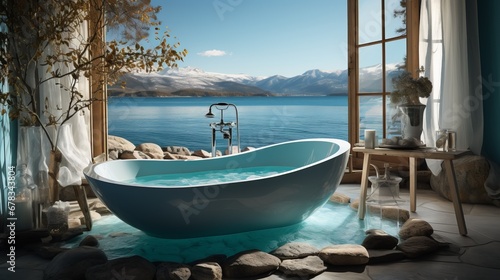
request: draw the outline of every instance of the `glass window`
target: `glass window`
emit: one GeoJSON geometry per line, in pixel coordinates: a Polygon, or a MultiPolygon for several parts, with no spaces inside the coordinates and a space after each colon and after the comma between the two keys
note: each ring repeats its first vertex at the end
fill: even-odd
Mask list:
{"type": "MultiPolygon", "coordinates": [[[[410,56],[412,61],[408,61],[407,51],[410,37],[414,39],[414,34],[408,29],[406,20],[408,12],[418,13],[418,0],[349,0],[349,22],[350,72],[354,74],[350,76],[351,81],[349,90],[351,133],[349,138],[352,144],[364,139],[364,129],[376,129],[379,140],[392,137],[399,134],[399,127],[397,117],[397,110],[390,104],[389,95],[392,90],[392,79],[414,62],[415,55],[410,56]],[[409,11],[408,7],[413,7],[409,11]]],[[[416,40],[412,39],[411,44],[416,44],[416,40]]]]}

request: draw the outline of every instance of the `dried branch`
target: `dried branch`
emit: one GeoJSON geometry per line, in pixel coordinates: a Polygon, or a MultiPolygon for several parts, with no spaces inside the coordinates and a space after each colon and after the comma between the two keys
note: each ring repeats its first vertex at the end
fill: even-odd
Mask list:
{"type": "Polygon", "coordinates": [[[182,60],[187,54],[186,50],[178,50],[179,42],[171,44],[166,41],[171,39],[167,29],[162,36],[158,36],[160,22],[156,19],[160,8],[151,6],[150,0],[76,0],[68,1],[46,0],[1,0],[0,5],[0,26],[3,28],[0,33],[0,79],[9,85],[8,89],[0,88],[0,102],[10,107],[10,117],[23,119],[23,124],[40,126],[44,131],[54,151],[57,147],[57,141],[52,140],[46,126],[53,126],[57,128],[79,113],[83,113],[96,99],[91,97],[86,99],[78,89],[78,81],[90,77],[92,71],[98,69],[97,74],[107,78],[107,83],[114,83],[125,73],[133,71],[144,71],[151,72],[160,70],[164,67],[175,67],[177,61],[182,60]],[[106,29],[118,32],[119,36],[104,44],[104,51],[99,54],[92,53],[93,47],[102,45],[99,33],[106,29]],[[45,93],[48,99],[42,107],[39,100],[43,86],[49,84],[59,86],[60,93],[45,93]],[[51,97],[58,98],[57,94],[64,94],[69,101],[62,109],[62,104],[56,105],[58,113],[54,113],[48,104],[51,97]],[[141,45],[141,41],[148,37],[150,29],[154,27],[156,46],[148,49],[141,45]],[[89,35],[81,34],[80,30],[84,23],[90,24],[89,35]],[[46,120],[41,117],[45,114],[46,120]]]}

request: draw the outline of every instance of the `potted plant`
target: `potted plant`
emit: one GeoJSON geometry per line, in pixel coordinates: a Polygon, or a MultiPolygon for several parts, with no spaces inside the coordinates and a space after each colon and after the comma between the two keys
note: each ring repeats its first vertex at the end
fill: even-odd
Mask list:
{"type": "MultiPolygon", "coordinates": [[[[423,114],[426,106],[420,102],[420,98],[428,98],[432,90],[432,82],[426,77],[421,76],[417,78],[413,77],[412,73],[405,71],[393,79],[393,90],[390,95],[390,100],[392,104],[398,108],[401,113],[402,133],[403,139],[408,139],[413,141],[419,144],[422,131],[423,118],[423,114]]],[[[418,71],[423,73],[423,67],[418,71]]]]}

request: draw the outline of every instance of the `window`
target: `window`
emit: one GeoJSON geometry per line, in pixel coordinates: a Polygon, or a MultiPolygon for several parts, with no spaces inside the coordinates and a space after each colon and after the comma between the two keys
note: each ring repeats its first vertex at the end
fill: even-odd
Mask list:
{"type": "Polygon", "coordinates": [[[389,104],[389,95],[392,90],[392,78],[404,69],[412,70],[418,68],[418,57],[416,53],[418,24],[418,0],[349,0],[348,12],[349,16],[349,108],[350,133],[349,139],[352,144],[364,139],[363,129],[376,129],[379,140],[400,134],[397,119],[393,118],[397,111],[389,104]]]}

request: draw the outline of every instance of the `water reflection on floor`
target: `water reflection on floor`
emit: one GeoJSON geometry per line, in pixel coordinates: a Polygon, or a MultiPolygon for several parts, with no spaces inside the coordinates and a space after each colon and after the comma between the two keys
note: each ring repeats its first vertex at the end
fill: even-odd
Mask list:
{"type": "Polygon", "coordinates": [[[99,240],[99,248],[103,250],[110,259],[135,255],[139,255],[151,261],[169,261],[185,263],[217,254],[224,254],[229,256],[244,250],[257,249],[269,252],[288,242],[306,242],[320,249],[330,244],[361,244],[364,238],[366,230],[374,227],[381,228],[388,233],[397,236],[398,229],[396,222],[369,215],[363,220],[359,220],[356,212],[348,206],[329,202],[302,223],[292,226],[227,235],[198,238],[182,239],[164,239],[149,236],[125,223],[113,215],[106,216],[94,223],[92,231],[84,234],[64,247],[76,247],[83,238],[88,235],[96,236],[99,240]]]}

